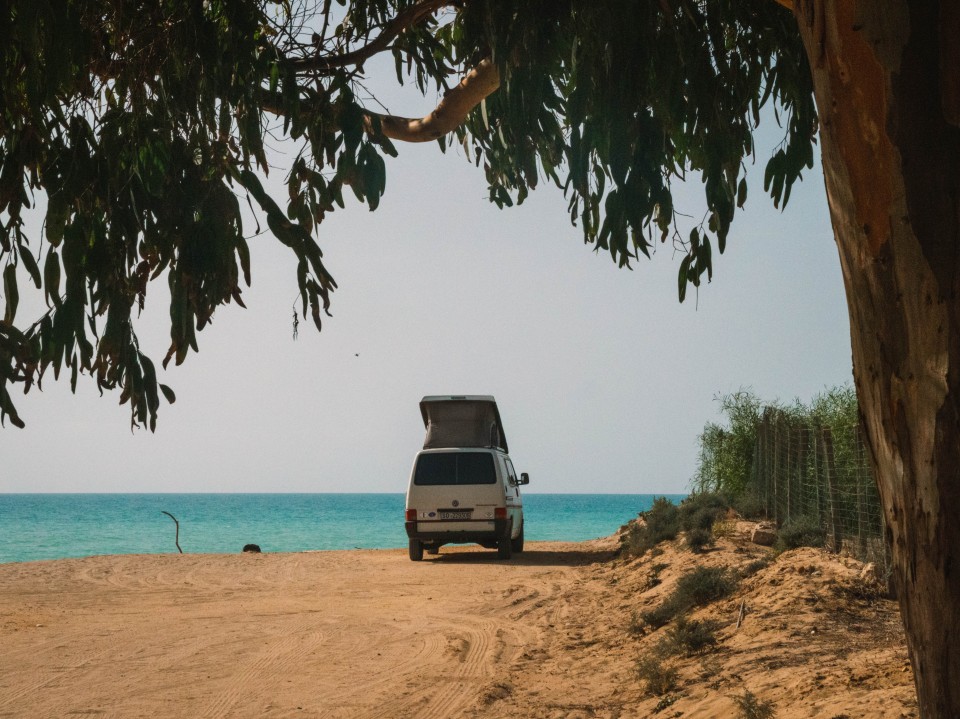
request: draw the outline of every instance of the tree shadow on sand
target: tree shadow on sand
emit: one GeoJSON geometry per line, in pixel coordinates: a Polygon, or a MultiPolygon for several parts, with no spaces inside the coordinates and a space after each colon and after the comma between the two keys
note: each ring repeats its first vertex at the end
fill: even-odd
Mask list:
{"type": "Polygon", "coordinates": [[[446,554],[442,548],[437,556],[424,556],[424,563],[432,563],[440,565],[459,564],[501,564],[506,568],[513,566],[554,566],[575,567],[607,562],[617,555],[615,549],[591,549],[549,550],[527,549],[520,553],[514,553],[510,560],[499,559],[495,550],[478,549],[469,551],[450,549],[446,554]]]}

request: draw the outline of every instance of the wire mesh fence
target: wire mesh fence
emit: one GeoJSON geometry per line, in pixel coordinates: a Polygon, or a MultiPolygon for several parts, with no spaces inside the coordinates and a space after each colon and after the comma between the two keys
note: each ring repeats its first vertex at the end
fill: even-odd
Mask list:
{"type": "Polygon", "coordinates": [[[782,525],[789,522],[815,524],[824,531],[827,547],[835,551],[847,553],[863,561],[872,562],[886,575],[889,571],[889,558],[885,542],[883,513],[865,445],[858,424],[827,426],[796,417],[778,408],[767,407],[763,412],[757,431],[749,482],[757,499],[769,518],[782,525]]]}

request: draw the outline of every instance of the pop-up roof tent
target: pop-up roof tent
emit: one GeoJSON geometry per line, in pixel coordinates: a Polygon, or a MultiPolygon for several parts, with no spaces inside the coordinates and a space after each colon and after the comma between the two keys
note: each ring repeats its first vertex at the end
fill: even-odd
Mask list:
{"type": "Polygon", "coordinates": [[[458,396],[426,396],[419,402],[426,433],[423,449],[457,447],[494,447],[507,452],[507,444],[497,405],[493,396],[475,395],[462,395],[458,396]]]}

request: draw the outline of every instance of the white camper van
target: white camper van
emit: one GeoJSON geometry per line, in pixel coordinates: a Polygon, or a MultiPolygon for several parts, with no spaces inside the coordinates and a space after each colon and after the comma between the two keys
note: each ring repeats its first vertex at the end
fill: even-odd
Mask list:
{"type": "Polygon", "coordinates": [[[477,542],[487,548],[497,548],[499,557],[507,559],[524,548],[524,521],[519,486],[530,483],[527,473],[517,476],[507,451],[507,445],[496,403],[492,396],[476,395],[423,397],[420,406],[426,434],[423,450],[417,454],[411,472],[406,499],[405,527],[409,540],[410,560],[421,561],[424,550],[435,555],[443,544],[477,542]]]}

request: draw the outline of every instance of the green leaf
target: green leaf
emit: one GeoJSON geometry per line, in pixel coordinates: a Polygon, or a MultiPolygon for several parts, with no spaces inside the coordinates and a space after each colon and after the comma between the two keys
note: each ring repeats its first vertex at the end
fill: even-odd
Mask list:
{"type": "Polygon", "coordinates": [[[681,262],[678,274],[678,290],[679,300],[682,304],[685,298],[688,281],[688,271],[691,263],[692,257],[691,255],[686,255],[681,262]]]}
{"type": "Polygon", "coordinates": [[[747,198],[747,184],[745,178],[741,178],[741,179],[738,185],[737,196],[737,208],[743,208],[747,198]]]}
{"type": "Polygon", "coordinates": [[[70,207],[62,193],[54,193],[48,199],[48,203],[46,219],[45,232],[47,239],[53,247],[57,247],[62,240],[66,224],[69,217],[70,207]]]}
{"type": "Polygon", "coordinates": [[[245,281],[248,287],[251,285],[250,254],[248,245],[246,241],[243,237],[238,237],[236,243],[236,250],[239,258],[245,281]]]}
{"type": "Polygon", "coordinates": [[[699,273],[702,274],[705,270],[708,275],[708,281],[712,281],[712,256],[711,245],[708,237],[704,235],[699,249],[698,262],[699,273]]]}
{"type": "Polygon", "coordinates": [[[20,245],[19,250],[20,259],[22,260],[25,267],[38,290],[42,288],[40,272],[35,259],[29,249],[25,245],[20,245]]]}
{"type": "Polygon", "coordinates": [[[6,381],[0,381],[0,425],[8,415],[12,424],[21,429],[25,427],[25,424],[19,416],[6,389],[6,381]]]}
{"type": "Polygon", "coordinates": [[[269,89],[270,93],[275,93],[279,85],[280,73],[279,62],[272,62],[270,70],[270,78],[269,89]]]}
{"type": "Polygon", "coordinates": [[[44,272],[44,285],[45,301],[49,307],[51,299],[55,306],[59,307],[61,305],[60,290],[60,281],[61,271],[59,257],[57,252],[50,250],[45,261],[44,272]]]}
{"type": "Polygon", "coordinates": [[[4,321],[7,325],[12,325],[16,316],[19,300],[19,296],[16,277],[16,267],[11,263],[6,266],[3,273],[3,284],[4,294],[6,299],[4,321]]]}
{"type": "Polygon", "coordinates": [[[176,396],[173,390],[168,386],[161,383],[158,385],[162,393],[169,404],[173,404],[176,400],[176,396]]]}

